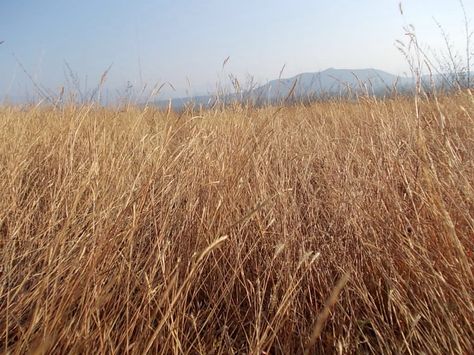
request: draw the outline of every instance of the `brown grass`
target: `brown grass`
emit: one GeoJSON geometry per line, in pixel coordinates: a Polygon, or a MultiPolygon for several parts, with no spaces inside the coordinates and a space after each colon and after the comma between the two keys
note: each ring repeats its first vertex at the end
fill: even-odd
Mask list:
{"type": "Polygon", "coordinates": [[[200,353],[204,354],[329,353],[469,353],[474,347],[473,271],[474,221],[474,99],[468,92],[446,97],[421,100],[417,117],[413,99],[340,101],[290,107],[241,108],[178,114],[132,108],[120,111],[87,106],[58,109],[4,107],[0,109],[0,346],[5,353],[200,353]]]}

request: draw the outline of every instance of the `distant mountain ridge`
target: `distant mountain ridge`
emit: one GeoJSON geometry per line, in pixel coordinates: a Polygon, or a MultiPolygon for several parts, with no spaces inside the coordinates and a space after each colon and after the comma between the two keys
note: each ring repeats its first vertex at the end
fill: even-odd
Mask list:
{"type": "Polygon", "coordinates": [[[297,98],[316,97],[323,95],[342,95],[358,91],[373,94],[386,93],[396,89],[404,88],[410,85],[413,79],[399,77],[383,71],[374,69],[338,69],[330,68],[324,71],[313,73],[303,73],[287,79],[276,79],[254,90],[256,94],[271,100],[285,99],[291,95],[297,98]]]}
{"type": "MultiPolygon", "coordinates": [[[[395,89],[399,91],[408,89],[413,86],[414,78],[397,76],[381,70],[373,69],[340,69],[330,68],[323,71],[312,73],[302,73],[290,78],[276,79],[256,88],[237,94],[228,94],[218,98],[223,102],[229,102],[241,100],[263,103],[276,102],[290,98],[297,99],[313,99],[326,96],[346,96],[351,93],[367,93],[377,95],[382,95],[390,93],[395,89]]],[[[217,99],[215,94],[171,99],[171,107],[180,108],[191,103],[206,106],[212,105],[217,99]]],[[[154,103],[159,106],[166,106],[170,105],[170,100],[161,100],[154,103]]]]}

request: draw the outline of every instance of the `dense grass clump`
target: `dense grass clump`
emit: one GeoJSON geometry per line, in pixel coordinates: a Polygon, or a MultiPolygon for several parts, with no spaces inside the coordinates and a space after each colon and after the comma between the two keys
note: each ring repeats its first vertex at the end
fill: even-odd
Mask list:
{"type": "Polygon", "coordinates": [[[439,98],[409,99],[338,101],[288,107],[249,108],[240,106],[178,114],[151,109],[128,108],[120,110],[74,106],[57,109],[4,107],[0,109],[0,343],[5,353],[200,353],[204,354],[327,353],[469,353],[474,347],[474,257],[474,98],[469,92],[439,98]]]}

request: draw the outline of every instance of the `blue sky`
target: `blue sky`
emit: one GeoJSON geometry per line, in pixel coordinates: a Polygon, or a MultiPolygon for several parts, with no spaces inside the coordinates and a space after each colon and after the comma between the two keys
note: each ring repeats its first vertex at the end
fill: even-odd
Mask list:
{"type": "MultiPolygon", "coordinates": [[[[376,68],[399,74],[407,70],[406,63],[394,45],[395,40],[404,38],[403,26],[410,23],[415,25],[421,41],[435,48],[443,45],[433,17],[443,25],[453,41],[462,51],[462,15],[458,0],[403,0],[404,16],[400,15],[397,0],[337,0],[327,1],[293,0],[203,0],[199,1],[167,0],[82,0],[0,0],[0,39],[6,42],[0,46],[0,96],[23,97],[27,93],[34,94],[32,84],[18,64],[20,62],[37,83],[56,91],[65,83],[65,60],[79,76],[83,85],[94,86],[105,69],[112,64],[107,83],[109,92],[123,91],[128,81],[137,88],[146,83],[150,85],[170,81],[177,91],[164,90],[163,97],[210,92],[218,81],[225,82],[228,74],[232,73],[243,81],[251,74],[259,83],[278,77],[281,67],[286,64],[284,76],[288,77],[303,72],[313,72],[331,67],[342,68],[376,68]],[[222,64],[228,55],[230,59],[223,71],[222,64]]],[[[474,0],[464,0],[468,14],[474,14],[474,0]]]]}

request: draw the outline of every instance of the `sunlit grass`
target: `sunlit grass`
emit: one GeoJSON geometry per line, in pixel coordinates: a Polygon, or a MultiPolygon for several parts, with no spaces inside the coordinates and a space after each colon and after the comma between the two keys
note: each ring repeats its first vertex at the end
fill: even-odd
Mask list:
{"type": "Polygon", "coordinates": [[[58,109],[5,107],[0,109],[0,343],[4,352],[75,353],[141,353],[145,352],[222,354],[237,353],[372,353],[469,353],[474,347],[473,271],[474,229],[474,99],[468,92],[445,97],[421,100],[419,117],[412,99],[402,98],[379,101],[364,98],[357,102],[337,101],[289,107],[244,108],[236,107],[179,114],[139,108],[117,110],[74,106],[58,109]]]}

